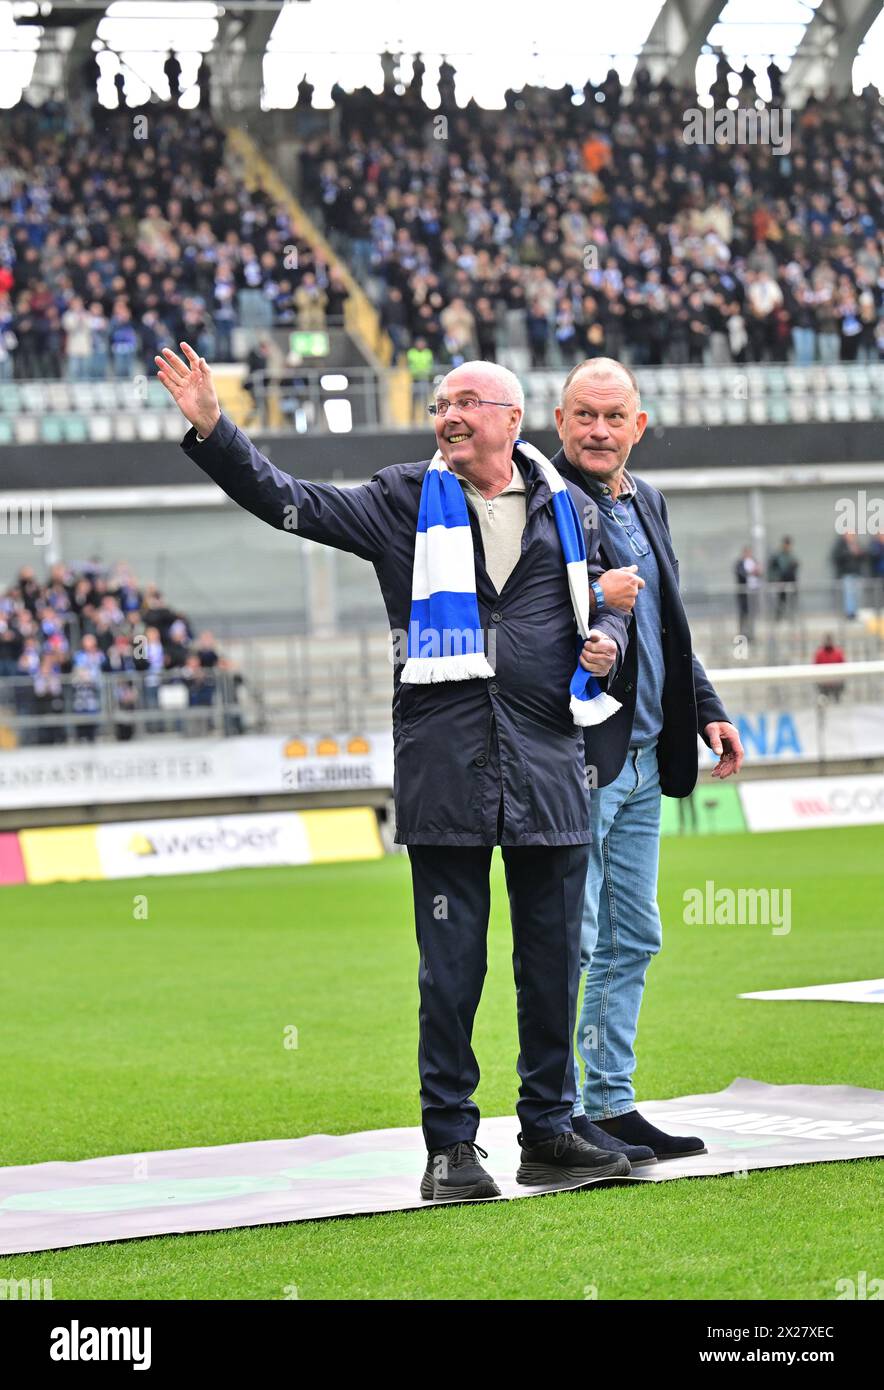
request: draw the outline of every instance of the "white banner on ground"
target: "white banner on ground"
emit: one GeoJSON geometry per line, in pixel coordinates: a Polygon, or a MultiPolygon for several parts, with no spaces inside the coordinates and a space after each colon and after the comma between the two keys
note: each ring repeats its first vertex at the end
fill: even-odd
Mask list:
{"type": "Polygon", "coordinates": [[[198,797],[345,790],[393,789],[392,731],[361,735],[345,734],[317,737],[242,736],[225,739],[157,739],[126,743],[39,747],[0,751],[0,809],[181,799],[198,797]]]}
{"type": "Polygon", "coordinates": [[[99,861],[106,879],[211,871],[239,867],[306,864],[312,860],[305,826],[296,812],[141,821],[97,826],[96,837],[99,861]]]}
{"type": "MultiPolygon", "coordinates": [[[[425,1140],[420,1128],[397,1128],[343,1135],[322,1135],[140,1153],[146,1176],[140,1175],[132,1154],[0,1168],[0,1256],[163,1234],[218,1230],[425,1207],[418,1186],[426,1161],[425,1140]]],[[[772,1085],[739,1078],[721,1092],[639,1103],[643,1114],[655,1125],[675,1133],[700,1135],[708,1152],[636,1168],[620,1184],[656,1183],[804,1164],[884,1155],[884,1092],[846,1086],[772,1085]]],[[[487,1168],[499,1185],[502,1200],[532,1197],[550,1189],[519,1186],[513,1177],[519,1158],[517,1117],[482,1118],[477,1141],[488,1149],[487,1168]]],[[[588,1223],[592,1224],[592,1192],[586,1193],[588,1223]]],[[[642,1219],[624,1204],[625,1219],[642,1219]]],[[[665,1189],[655,1203],[665,1203],[665,1189]]]]}
{"type": "Polygon", "coordinates": [[[752,831],[773,831],[789,829],[884,823],[884,775],[867,775],[780,779],[743,783],[739,789],[748,828],[752,831]]]}
{"type": "Polygon", "coordinates": [[[813,1000],[836,1001],[884,1004],[884,978],[878,979],[828,984],[745,993],[737,996],[741,998],[769,1000],[813,1000]]]}

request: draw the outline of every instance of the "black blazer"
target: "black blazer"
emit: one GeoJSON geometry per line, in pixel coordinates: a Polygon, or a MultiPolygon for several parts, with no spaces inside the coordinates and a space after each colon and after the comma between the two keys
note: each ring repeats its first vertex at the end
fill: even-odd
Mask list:
{"type": "MultiPolygon", "coordinates": [[[[679,591],[678,562],[673,549],[664,495],[642,478],[634,478],[637,490],[635,504],[658,564],[661,581],[662,637],[665,667],[663,694],[663,725],[657,746],[662,793],[672,797],[685,797],[694,790],[698,774],[697,733],[704,737],[706,724],[729,719],[699,660],[693,655],[690,629],[679,591]]],[[[609,687],[610,693],[622,702],[622,708],[606,722],[586,730],[587,766],[595,768],[598,787],[609,785],[618,775],[626,758],[635,713],[638,660],[638,634],[634,619],[630,625],[630,641],[625,659],[609,687]]],[[[591,496],[585,476],[568,462],[562,449],[551,459],[564,478],[575,483],[591,496]]],[[[599,555],[606,568],[618,568],[615,549],[605,541],[610,523],[599,507],[600,544],[599,555]]]]}

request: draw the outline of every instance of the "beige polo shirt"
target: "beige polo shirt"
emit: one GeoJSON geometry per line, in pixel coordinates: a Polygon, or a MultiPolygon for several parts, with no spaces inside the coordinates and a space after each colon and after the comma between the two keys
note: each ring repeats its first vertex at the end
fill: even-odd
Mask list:
{"type": "Polygon", "coordinates": [[[514,463],[512,481],[492,499],[486,499],[470,481],[456,474],[467,499],[477,515],[484,545],[486,569],[495,588],[499,594],[520,557],[522,538],[526,522],[526,484],[519,469],[514,463]]]}

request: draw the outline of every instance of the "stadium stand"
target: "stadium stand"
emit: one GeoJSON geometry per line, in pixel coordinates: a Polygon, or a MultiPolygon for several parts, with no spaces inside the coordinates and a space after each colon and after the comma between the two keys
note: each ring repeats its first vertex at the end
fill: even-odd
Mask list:
{"type": "Polygon", "coordinates": [[[4,746],[94,741],[101,736],[123,741],[146,734],[167,733],[242,732],[242,721],[236,709],[242,679],[228,658],[220,654],[210,630],[195,634],[185,616],[170,607],[155,584],[140,585],[127,566],[80,565],[73,569],[56,562],[40,577],[32,566],[24,566],[0,597],[0,726],[4,733],[4,746]]]}
{"type": "MultiPolygon", "coordinates": [[[[442,139],[414,90],[339,94],[340,119],[334,130],[306,141],[300,161],[304,196],[365,279],[401,355],[423,342],[441,364],[476,356],[503,359],[516,371],[549,366],[565,370],[584,357],[611,355],[637,366],[790,363],[878,362],[884,355],[882,292],[884,197],[879,158],[884,114],[871,89],[861,100],[810,100],[794,116],[789,153],[760,142],[739,148],[684,142],[684,116],[697,94],[639,71],[627,95],[614,74],[599,92],[588,83],[578,106],[570,90],[509,92],[505,112],[443,102],[442,139]]],[[[794,382],[771,375],[771,392],[787,401],[794,382]]]]}

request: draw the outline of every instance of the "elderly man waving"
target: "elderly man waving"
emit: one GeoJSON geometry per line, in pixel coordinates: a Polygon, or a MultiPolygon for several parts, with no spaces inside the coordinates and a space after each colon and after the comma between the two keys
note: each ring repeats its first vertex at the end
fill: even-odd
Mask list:
{"type": "Polygon", "coordinates": [[[181,447],[234,501],[273,526],[361,556],[375,566],[394,639],[405,639],[394,673],[393,713],[397,842],[409,847],[420,961],[419,1063],[423,1128],[429,1155],[420,1193],[427,1200],[465,1200],[500,1195],[476,1143],[479,1113],[472,1097],[480,1076],[470,1037],[485,975],[491,853],[501,844],[510,904],[519,1028],[520,1183],[564,1186],[629,1172],[628,1158],[599,1149],[574,1133],[570,1117],[576,1094],[572,1059],[583,899],[591,834],[583,733],[620,707],[601,687],[626,651],[625,618],[613,611],[594,621],[590,584],[601,568],[589,562],[599,538],[583,525],[582,493],[518,436],[524,396],[514,375],[488,362],[465,363],[441,381],[433,405],[437,450],[433,460],[385,467],[365,485],[349,488],[298,481],[276,469],[219,408],[209,366],[183,342],[184,361],[168,348],[156,360],[160,378],[192,425],[181,447]]]}

